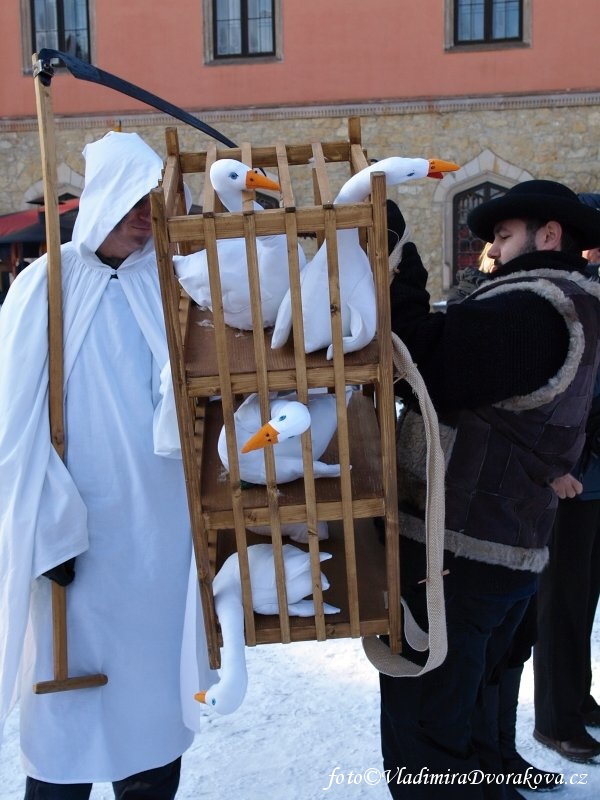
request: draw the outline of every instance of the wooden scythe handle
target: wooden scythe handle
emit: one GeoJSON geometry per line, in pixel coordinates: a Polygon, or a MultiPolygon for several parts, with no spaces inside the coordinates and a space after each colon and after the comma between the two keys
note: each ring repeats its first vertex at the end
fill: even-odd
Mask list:
{"type": "MultiPolygon", "coordinates": [[[[49,350],[49,408],[51,441],[60,458],[64,460],[65,446],[63,397],[64,374],[63,351],[63,330],[60,231],[56,174],[56,149],[53,111],[50,92],[51,68],[47,64],[47,71],[40,71],[37,54],[33,54],[34,79],[43,175],[48,274],[48,328],[49,350]]],[[[102,674],[68,678],[68,658],[66,588],[52,581],[52,616],[53,634],[54,680],[34,684],[33,691],[38,694],[104,685],[107,681],[107,676],[102,674]]]]}

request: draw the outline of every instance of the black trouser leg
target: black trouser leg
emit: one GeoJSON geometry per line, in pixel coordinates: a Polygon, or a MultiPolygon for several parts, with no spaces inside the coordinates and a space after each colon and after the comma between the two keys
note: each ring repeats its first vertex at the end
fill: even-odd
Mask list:
{"type": "Polygon", "coordinates": [[[179,785],[181,764],[181,757],[165,766],[144,771],[117,782],[112,782],[116,800],[174,800],[179,785]]]}
{"type": "Polygon", "coordinates": [[[600,524],[600,501],[561,500],[559,505],[550,547],[550,563],[541,575],[538,596],[538,638],[534,651],[535,724],[540,733],[554,739],[563,740],[574,739],[586,733],[582,710],[589,696],[590,664],[590,621],[596,608],[600,548],[596,546],[600,524]]]}
{"type": "Polygon", "coordinates": [[[88,800],[91,793],[92,787],[92,783],[66,784],[56,784],[44,782],[27,776],[24,800],[88,800]]]}
{"type": "Polygon", "coordinates": [[[499,705],[498,712],[499,746],[503,762],[517,758],[516,739],[516,729],[518,702],[523,665],[505,670],[500,680],[499,687],[499,705]]]}
{"type": "MultiPolygon", "coordinates": [[[[502,623],[493,630],[489,638],[486,650],[486,671],[482,680],[472,718],[472,738],[482,769],[489,774],[499,774],[503,772],[502,731],[502,717],[511,713],[504,704],[508,701],[507,693],[502,691],[504,680],[508,672],[507,668],[515,642],[529,638],[524,634],[528,627],[527,615],[534,598],[528,598],[515,605],[506,615],[502,623]]],[[[516,712],[518,697],[518,682],[517,694],[514,700],[514,715],[513,722],[516,723],[516,712]]]]}
{"type": "MultiPolygon", "coordinates": [[[[181,757],[164,766],[141,772],[119,781],[113,782],[113,788],[116,800],[174,800],[177,791],[180,777],[181,757]]],[[[52,784],[28,777],[26,783],[26,788],[24,800],[89,800],[93,784],[52,784]]]]}
{"type": "MultiPolygon", "coordinates": [[[[459,783],[441,785],[408,783],[407,777],[415,777],[422,771],[443,776],[451,773],[462,776],[484,769],[489,762],[482,763],[483,752],[478,750],[472,736],[478,691],[486,673],[486,649],[491,638],[497,640],[500,653],[506,649],[530,599],[517,596],[491,596],[454,594],[446,591],[446,607],[449,648],[445,662],[436,669],[418,678],[394,678],[380,675],[381,699],[381,731],[384,768],[390,772],[389,791],[395,800],[436,800],[442,795],[449,800],[481,800],[491,798],[519,797],[515,790],[500,783],[485,784],[459,783]]],[[[497,718],[494,714],[496,733],[488,738],[497,740],[497,718]]],[[[487,737],[487,728],[482,735],[487,737]]]]}

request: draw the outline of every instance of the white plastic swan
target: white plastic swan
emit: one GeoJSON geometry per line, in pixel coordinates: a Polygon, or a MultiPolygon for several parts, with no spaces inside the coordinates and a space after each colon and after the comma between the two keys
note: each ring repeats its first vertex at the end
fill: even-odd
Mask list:
{"type": "MultiPolygon", "coordinates": [[[[369,259],[359,243],[358,229],[337,230],[337,238],[343,341],[343,352],[350,352],[363,348],[374,338],[376,331],[376,308],[375,289],[369,259]]],[[[333,355],[327,257],[327,245],[325,241],[312,260],[308,262],[301,275],[301,286],[305,347],[307,354],[327,347],[327,358],[331,359],[333,355]]],[[[443,177],[442,173],[459,169],[457,164],[434,159],[390,157],[374,163],[352,176],[344,185],[335,199],[334,204],[363,202],[371,192],[370,179],[372,172],[385,172],[388,187],[423,177],[443,177]]],[[[272,348],[277,349],[287,342],[292,326],[292,313],[291,296],[289,290],[284,297],[278,312],[272,338],[272,348]]]]}
{"type": "MultiPolygon", "coordinates": [[[[268,444],[276,444],[274,451],[277,484],[292,481],[305,475],[300,434],[310,427],[313,454],[313,468],[315,477],[337,477],[340,473],[340,464],[327,464],[319,460],[327,447],[337,428],[336,396],[323,391],[310,391],[307,406],[298,402],[296,393],[274,398],[270,404],[271,420],[262,426],[259,397],[255,394],[249,395],[233,415],[239,452],[238,456],[241,479],[249,483],[266,484],[266,473],[264,456],[261,449],[268,444]]],[[[229,468],[225,431],[223,427],[218,442],[218,452],[225,469],[229,468]]],[[[346,390],[346,405],[352,394],[352,388],[346,390]]]]}
{"type": "MultiPolygon", "coordinates": [[[[233,327],[250,331],[253,327],[251,308],[246,243],[243,238],[217,239],[217,247],[225,323],[233,327]]],[[[273,235],[260,237],[256,241],[263,327],[273,326],[282,299],[289,287],[289,272],[286,235],[273,235]]],[[[280,190],[279,184],[235,159],[218,159],[210,168],[210,180],[223,205],[231,212],[242,211],[242,193],[247,190],[261,188],[280,190]]],[[[175,256],[173,260],[175,271],[182,286],[201,307],[212,308],[206,249],[186,256],[175,256]]],[[[303,250],[298,245],[298,255],[301,270],[306,262],[303,250]]],[[[255,202],[255,210],[261,210],[261,206],[255,202]]]]}
{"type": "MultiPolygon", "coordinates": [[[[195,695],[197,700],[208,705],[220,714],[230,714],[239,708],[246,694],[248,679],[245,654],[244,618],[238,554],[234,553],[224,563],[213,581],[215,607],[222,633],[221,664],[218,683],[195,695]]],[[[314,602],[305,598],[313,594],[309,553],[287,543],[283,548],[288,606],[288,614],[305,617],[315,615],[314,602]]],[[[262,614],[279,614],[276,586],[273,549],[271,544],[259,544],[248,547],[248,555],[254,612],[262,614]]],[[[340,609],[324,603],[324,614],[339,613],[340,609]]],[[[321,585],[323,590],[330,588],[327,579],[321,572],[321,585]]],[[[321,562],[332,557],[330,553],[320,553],[321,562]]]]}

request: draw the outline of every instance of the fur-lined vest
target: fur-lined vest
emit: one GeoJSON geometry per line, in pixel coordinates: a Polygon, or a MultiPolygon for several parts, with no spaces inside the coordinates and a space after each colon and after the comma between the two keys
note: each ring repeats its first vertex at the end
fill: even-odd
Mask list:
{"type": "MultiPolygon", "coordinates": [[[[546,298],[561,313],[569,332],[569,350],[564,364],[548,383],[527,396],[513,397],[491,406],[459,411],[453,418],[440,418],[440,433],[446,460],[446,527],[445,548],[458,556],[519,570],[542,571],[548,557],[547,548],[558,499],[548,483],[572,469],[581,453],[600,352],[598,344],[600,313],[598,285],[570,272],[543,269],[518,273],[492,281],[471,294],[469,302],[496,294],[530,290],[546,298]]],[[[423,512],[425,499],[424,467],[425,463],[425,445],[422,421],[418,411],[409,410],[401,421],[398,431],[398,472],[402,535],[424,542],[423,512]]]]}

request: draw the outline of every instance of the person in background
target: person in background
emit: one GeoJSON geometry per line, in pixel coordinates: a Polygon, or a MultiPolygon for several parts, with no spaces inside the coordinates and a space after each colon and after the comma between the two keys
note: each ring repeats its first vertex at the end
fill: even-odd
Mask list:
{"type": "Polygon", "coordinates": [[[495,268],[495,263],[489,258],[488,253],[491,244],[487,242],[479,254],[477,267],[470,266],[456,272],[456,282],[451,286],[447,294],[446,305],[451,305],[452,303],[459,302],[470,294],[477,288],[489,280],[495,268]]]}
{"type": "MultiPolygon", "coordinates": [[[[597,374],[592,405],[586,429],[586,443],[581,458],[571,473],[557,479],[555,486],[560,498],[556,520],[552,533],[549,564],[541,575],[538,593],[538,631],[534,654],[534,671],[535,739],[571,761],[588,762],[600,754],[600,742],[587,731],[585,727],[600,727],[600,707],[591,693],[592,676],[590,639],[600,591],[600,374],[597,374]]],[[[598,211],[598,243],[600,243],[600,194],[579,194],[580,200],[598,211]]],[[[593,269],[590,274],[598,280],[598,265],[600,248],[589,248],[583,252],[593,269]]]]}
{"type": "MultiPolygon", "coordinates": [[[[587,273],[592,277],[596,278],[600,277],[600,246],[582,251],[582,256],[587,259],[588,264],[587,273]]],[[[579,196],[580,201],[589,206],[596,209],[600,212],[600,193],[580,193],[579,196]]]]}
{"type": "MultiPolygon", "coordinates": [[[[47,258],[43,256],[16,277],[0,313],[0,690],[0,723],[5,719],[17,697],[20,701],[21,753],[26,775],[25,800],[86,800],[94,782],[113,782],[115,797],[130,800],[173,800],[179,783],[181,756],[193,741],[181,694],[184,623],[192,559],[190,525],[182,461],[161,456],[154,436],[171,407],[165,401],[169,364],[150,215],[149,192],[161,179],[163,161],[137,134],[112,132],[85,147],[85,184],[71,241],[61,247],[64,341],[66,453],[64,463],[52,446],[48,413],[47,258]],[[106,686],[35,695],[32,684],[53,678],[51,579],[68,586],[69,674],[77,676],[106,673],[106,686]]],[[[199,659],[207,647],[200,636],[199,659]]]]}
{"type": "MultiPolygon", "coordinates": [[[[584,206],[569,188],[555,181],[533,180],[516,185],[502,196],[482,204],[469,213],[468,224],[477,237],[492,243],[488,255],[496,262],[494,277],[444,313],[430,313],[427,275],[413,243],[407,242],[391,283],[392,328],[407,346],[422,375],[437,412],[446,456],[445,598],[449,653],[441,666],[414,679],[381,675],[381,730],[384,767],[392,775],[388,788],[395,800],[521,798],[515,786],[500,780],[470,782],[469,775],[503,775],[496,734],[477,724],[485,681],[505,656],[548,559],[548,545],[558,500],[550,483],[574,467],[582,449],[594,378],[600,356],[600,287],[585,279],[582,250],[595,244],[597,212],[584,206]],[[399,772],[417,775],[423,770],[439,777],[454,776],[453,781],[394,782],[399,772]]],[[[404,598],[420,625],[426,625],[424,540],[425,454],[423,424],[414,405],[403,415],[398,442],[402,588],[404,598]]],[[[417,663],[422,656],[405,644],[404,653],[417,663]]]]}

